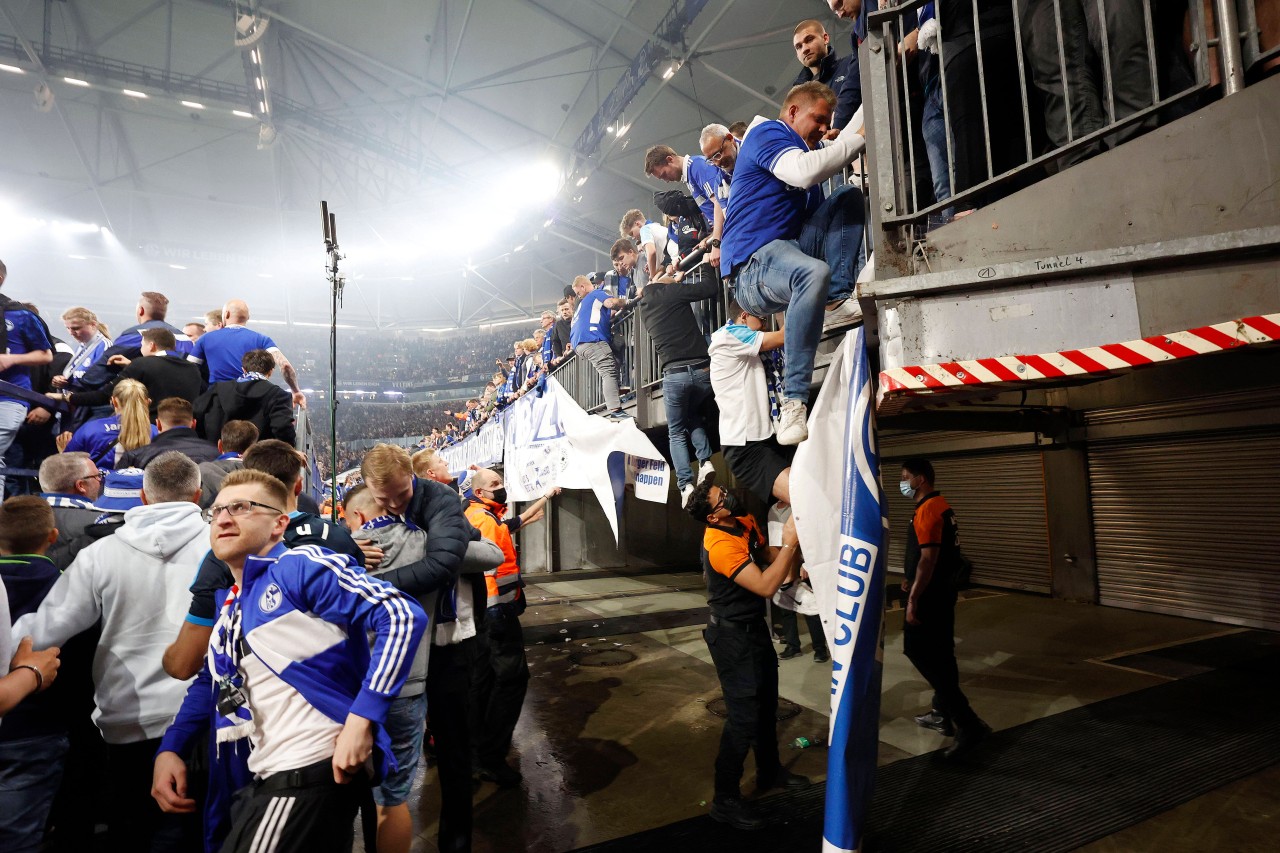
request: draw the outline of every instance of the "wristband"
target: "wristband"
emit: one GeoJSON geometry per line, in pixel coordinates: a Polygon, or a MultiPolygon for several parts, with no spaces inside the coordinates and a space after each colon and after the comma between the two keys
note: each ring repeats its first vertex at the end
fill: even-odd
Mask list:
{"type": "Polygon", "coordinates": [[[40,692],[43,688],[44,681],[42,673],[38,667],[30,664],[20,664],[13,667],[11,671],[21,669],[27,669],[35,673],[37,680],[37,692],[40,692]]]}

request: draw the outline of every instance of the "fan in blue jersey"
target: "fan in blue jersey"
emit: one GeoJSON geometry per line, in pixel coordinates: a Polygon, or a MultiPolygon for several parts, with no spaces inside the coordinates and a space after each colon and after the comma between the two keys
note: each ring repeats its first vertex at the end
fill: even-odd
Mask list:
{"type": "Polygon", "coordinates": [[[208,384],[239,378],[242,374],[242,359],[247,352],[260,349],[270,351],[292,393],[294,404],[304,408],[307,402],[299,387],[296,370],[271,338],[244,326],[250,318],[248,305],[242,300],[234,299],[227,302],[223,310],[224,326],[207,333],[198,339],[188,359],[206,370],[208,384]]]}
{"type": "Polygon", "coordinates": [[[816,351],[824,326],[853,321],[861,316],[851,295],[863,262],[864,198],[859,188],[843,185],[825,200],[821,184],[853,161],[865,146],[859,116],[833,141],[819,147],[832,122],[837,97],[830,88],[816,81],[793,87],[784,101],[780,118],[771,120],[757,116],[747,131],[736,159],[732,194],[727,208],[720,266],[723,277],[731,282],[734,297],[749,315],[762,318],[785,311],[785,363],[781,415],[776,437],[781,445],[795,445],[807,438],[807,404],[816,351]]]}
{"type": "Polygon", "coordinates": [[[121,355],[130,361],[141,357],[142,331],[153,328],[168,329],[175,337],[174,355],[188,355],[192,350],[192,343],[184,332],[165,322],[169,301],[162,293],[147,291],[141,294],[135,312],[136,324],[120,333],[109,346],[105,348],[94,364],[86,370],[80,378],[78,384],[81,389],[96,389],[105,385],[115,377],[127,362],[110,363],[113,356],[121,355]]]}
{"type": "MultiPolygon", "coordinates": [[[[0,326],[0,380],[27,392],[31,391],[30,367],[49,363],[53,358],[52,344],[46,326],[33,312],[0,294],[0,314],[4,322],[0,326]]],[[[3,458],[16,436],[27,415],[28,403],[23,397],[0,387],[0,500],[3,500],[4,486],[3,473],[5,465],[3,458]]],[[[5,265],[0,260],[0,287],[8,274],[5,265]]]]}

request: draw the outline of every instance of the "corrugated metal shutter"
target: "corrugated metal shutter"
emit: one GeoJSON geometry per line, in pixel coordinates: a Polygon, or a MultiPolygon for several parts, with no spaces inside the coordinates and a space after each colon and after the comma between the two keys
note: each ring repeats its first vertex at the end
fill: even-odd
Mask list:
{"type": "Polygon", "coordinates": [[[1280,630],[1280,493],[1273,487],[1280,475],[1280,431],[1269,431],[1193,437],[1161,437],[1094,445],[1089,450],[1090,484],[1095,533],[1100,600],[1102,604],[1280,630]]]}
{"type": "MultiPolygon", "coordinates": [[[[1050,592],[1051,570],[1042,460],[1038,450],[933,458],[938,487],[957,513],[962,550],[974,564],[973,583],[1043,593],[1050,592]]],[[[889,570],[902,572],[905,534],[915,502],[902,496],[898,488],[901,456],[893,457],[890,445],[882,469],[890,522],[889,570]]]]}

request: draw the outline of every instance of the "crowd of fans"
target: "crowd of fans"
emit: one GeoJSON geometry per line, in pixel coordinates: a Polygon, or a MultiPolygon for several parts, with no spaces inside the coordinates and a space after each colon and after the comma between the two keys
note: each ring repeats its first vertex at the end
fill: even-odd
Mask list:
{"type": "MultiPolygon", "coordinates": [[[[516,324],[478,329],[463,329],[441,333],[410,331],[340,330],[338,342],[339,361],[338,377],[344,388],[350,383],[367,383],[370,388],[423,389],[442,385],[487,379],[494,369],[496,360],[510,356],[516,335],[536,329],[537,320],[530,320],[527,328],[516,324]]],[[[292,326],[273,330],[273,336],[298,363],[300,376],[305,387],[327,388],[329,381],[329,336],[327,331],[292,326]]]]}
{"type": "MultiPolygon", "coordinates": [[[[306,406],[301,383],[324,387],[328,340],[286,329],[280,342],[251,328],[248,306],[237,298],[181,330],[166,322],[168,299],[155,291],[140,294],[133,326],[113,335],[89,307],[68,306],[52,324],[31,304],[0,298],[0,566],[0,760],[23,769],[0,817],[4,849],[39,847],[59,788],[71,807],[51,816],[60,847],[89,850],[94,821],[105,817],[114,849],[192,850],[257,848],[262,833],[331,844],[350,832],[356,801],[337,784],[394,749],[402,771],[377,784],[379,850],[408,849],[406,804],[427,707],[406,685],[419,677],[431,691],[424,653],[415,676],[399,664],[416,657],[429,613],[452,626],[434,652],[482,636],[500,676],[475,663],[497,698],[468,709],[466,686],[452,690],[476,721],[478,778],[510,786],[520,779],[504,761],[527,680],[517,618],[521,587],[510,535],[540,517],[540,505],[509,519],[501,475],[484,470],[450,490],[437,450],[462,439],[523,394],[540,393],[547,373],[569,356],[586,359],[600,375],[609,418],[627,418],[614,313],[636,310],[659,353],[671,456],[682,506],[712,532],[745,515],[730,492],[713,485],[711,457],[719,448],[740,486],[779,512],[789,504],[789,469],[794,447],[808,438],[807,407],[817,344],[823,330],[859,321],[854,289],[866,266],[864,194],[854,182],[826,189],[865,149],[856,54],[870,2],[827,0],[838,17],[856,19],[850,52],[840,59],[822,23],[801,21],[791,43],[802,68],[777,117],[703,128],[692,156],[660,144],[646,151],[644,174],[678,188],[662,198],[660,222],[639,209],[621,211],[611,277],[576,277],[559,303],[526,329],[484,329],[438,337],[412,333],[345,335],[341,379],[426,387],[470,380],[488,382],[476,398],[420,404],[342,404],[338,414],[339,468],[361,467],[364,492],[348,494],[351,531],[320,523],[299,496],[306,459],[292,448],[294,406],[306,406]],[[281,668],[266,667],[242,637],[238,593],[256,583],[257,629],[286,615],[335,640],[322,654],[291,646],[291,634],[257,633],[281,668]],[[418,436],[418,455],[387,444],[364,453],[350,442],[389,436],[418,436]],[[186,764],[204,742],[209,776],[198,804],[186,764]],[[465,554],[489,574],[465,597],[458,579],[465,554]],[[694,306],[724,299],[728,323],[710,330],[694,306]],[[266,778],[233,819],[228,802],[253,774],[266,778]],[[290,686],[286,699],[267,700],[272,677],[290,686]],[[497,553],[472,554],[481,529],[497,553]],[[94,730],[79,713],[92,694],[94,730]],[[301,753],[320,761],[300,768],[287,763],[301,753]],[[275,791],[319,791],[283,801],[275,791]],[[276,732],[280,717],[302,722],[276,732]]],[[[1009,4],[941,0],[918,9],[898,48],[920,93],[918,121],[901,123],[920,138],[922,193],[939,205],[1049,148],[1068,145],[1114,120],[1133,114],[1186,85],[1186,55],[1156,27],[1164,62],[1152,75],[1139,2],[1109,3],[1105,20],[1090,18],[1090,3],[1019,3],[1020,29],[1009,4]],[[1024,54],[1039,113],[1023,110],[1016,61],[1024,54]],[[1105,50],[1113,91],[1099,93],[1092,67],[1105,50]]],[[[777,668],[764,663],[731,698],[711,811],[717,820],[748,830],[761,824],[737,791],[747,750],[754,745],[762,787],[805,784],[781,768],[756,720],[773,720],[777,668]]],[[[711,613],[735,595],[753,608],[800,568],[794,525],[781,525],[780,555],[745,594],[733,586],[751,553],[705,559],[711,577],[729,578],[711,613]]],[[[471,780],[466,735],[454,730],[437,743],[467,768],[463,785],[443,771],[442,847],[470,834],[471,780]]],[[[942,218],[963,215],[1013,188],[1012,182],[958,201],[942,218]]],[[[955,717],[957,744],[981,739],[980,723],[955,717]]],[[[1097,137],[1062,160],[1071,163],[1118,141],[1097,137]]],[[[742,662],[723,662],[729,636],[711,651],[722,677],[742,662]]],[[[323,467],[329,464],[323,417],[312,432],[323,467]]]]}

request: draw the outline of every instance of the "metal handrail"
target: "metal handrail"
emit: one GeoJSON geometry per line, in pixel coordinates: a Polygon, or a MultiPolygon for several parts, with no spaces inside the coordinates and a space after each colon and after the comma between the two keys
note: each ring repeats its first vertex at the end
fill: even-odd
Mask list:
{"type": "MultiPolygon", "coordinates": [[[[988,193],[1053,162],[1059,162],[1088,147],[1138,125],[1212,88],[1207,56],[1210,45],[1201,7],[1191,3],[1194,83],[1186,89],[1162,97],[1156,73],[1158,58],[1151,15],[1151,0],[1143,0],[1143,22],[1151,91],[1151,105],[1119,119],[1115,119],[1115,84],[1104,27],[1101,96],[1105,126],[1083,135],[1072,119],[1073,80],[1068,71],[1060,3],[1054,0],[1053,11],[1057,34],[1055,49],[1062,80],[1067,141],[1037,156],[1032,149],[1032,111],[1018,0],[1009,0],[1018,70],[1018,87],[1021,97],[1021,143],[1026,155],[1011,168],[993,161],[993,132],[985,80],[1002,69],[987,68],[977,2],[973,2],[973,34],[979,84],[976,97],[981,106],[982,154],[975,159],[985,159],[985,178],[959,189],[956,182],[956,146],[947,94],[946,43],[940,47],[938,84],[941,88],[950,197],[941,201],[918,198],[914,152],[922,141],[903,117],[910,114],[912,102],[906,64],[897,50],[901,39],[916,26],[916,12],[927,0],[909,0],[869,13],[868,59],[862,66],[870,94],[869,118],[874,146],[871,159],[876,175],[878,227],[885,229],[924,225],[931,215],[975,203],[988,193]]],[[[1215,0],[1214,11],[1220,32],[1237,32],[1236,37],[1221,40],[1220,54],[1226,57],[1223,64],[1229,72],[1242,63],[1232,57],[1231,46],[1244,43],[1245,64],[1252,69],[1276,51],[1265,53],[1258,49],[1254,0],[1241,0],[1246,33],[1238,33],[1233,24],[1236,0],[1215,0]]],[[[889,241],[905,252],[911,241],[889,241]]],[[[1095,0],[1101,16],[1104,0],[1095,0]]]]}

